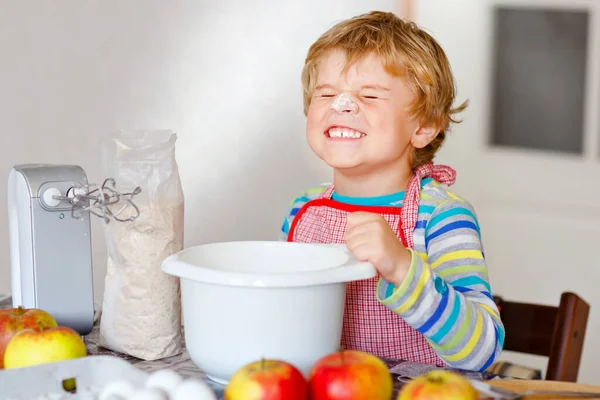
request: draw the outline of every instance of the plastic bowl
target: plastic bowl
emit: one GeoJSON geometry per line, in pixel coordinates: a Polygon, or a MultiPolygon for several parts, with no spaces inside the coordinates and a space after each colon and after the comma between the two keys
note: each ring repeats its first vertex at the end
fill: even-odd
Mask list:
{"type": "Polygon", "coordinates": [[[352,281],[373,278],[377,272],[371,263],[357,261],[344,247],[346,246],[262,241],[244,241],[207,244],[188,248],[167,258],[162,265],[163,271],[180,278],[186,346],[192,361],[214,381],[225,385],[236,370],[251,362],[262,359],[280,359],[293,364],[306,375],[316,360],[339,349],[345,300],[345,283],[352,281]]]}

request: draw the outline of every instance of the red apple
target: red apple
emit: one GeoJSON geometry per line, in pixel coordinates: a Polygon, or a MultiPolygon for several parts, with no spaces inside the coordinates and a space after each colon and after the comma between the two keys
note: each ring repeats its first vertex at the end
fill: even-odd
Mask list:
{"type": "Polygon", "coordinates": [[[38,329],[34,328],[24,329],[16,333],[7,345],[4,357],[4,364],[6,369],[24,367],[60,361],[87,356],[87,350],[84,342],[79,333],[69,327],[63,326],[44,328],[40,322],[38,329]]]}
{"type": "Polygon", "coordinates": [[[308,391],[306,380],[300,371],[294,366],[282,360],[260,360],[248,364],[237,370],[231,378],[224,392],[224,400],[308,400],[308,391]]]}
{"type": "Polygon", "coordinates": [[[415,378],[403,386],[396,400],[406,400],[410,399],[417,400],[475,400],[479,399],[479,394],[470,383],[468,379],[459,374],[450,371],[442,370],[434,370],[415,378]]]}
{"type": "Polygon", "coordinates": [[[0,309],[0,368],[4,368],[4,353],[9,342],[16,333],[24,329],[31,328],[37,328],[40,324],[45,328],[57,327],[57,323],[53,317],[43,310],[34,308],[28,309],[19,307],[17,308],[10,308],[0,309]]]}
{"type": "Polygon", "coordinates": [[[379,358],[368,353],[354,350],[344,350],[321,357],[313,366],[308,377],[310,400],[390,400],[393,395],[393,379],[384,362],[379,358]]]}

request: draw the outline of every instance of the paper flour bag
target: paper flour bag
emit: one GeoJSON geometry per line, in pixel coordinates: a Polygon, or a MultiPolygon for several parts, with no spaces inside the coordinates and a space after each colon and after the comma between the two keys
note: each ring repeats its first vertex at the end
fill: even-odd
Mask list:
{"type": "MultiPolygon", "coordinates": [[[[175,156],[176,134],[170,131],[126,131],[102,144],[102,164],[104,176],[115,179],[118,190],[129,193],[139,186],[142,191],[131,199],[139,211],[139,216],[132,221],[112,221],[104,225],[108,254],[107,270],[100,327],[99,346],[146,360],[155,360],[179,354],[182,350],[182,335],[179,279],[161,271],[161,263],[166,257],[183,249],[184,213],[184,198],[175,156]]],[[[136,208],[129,204],[124,210],[122,201],[113,206],[112,212],[123,210],[117,217],[124,219],[137,214],[136,208]]]]}

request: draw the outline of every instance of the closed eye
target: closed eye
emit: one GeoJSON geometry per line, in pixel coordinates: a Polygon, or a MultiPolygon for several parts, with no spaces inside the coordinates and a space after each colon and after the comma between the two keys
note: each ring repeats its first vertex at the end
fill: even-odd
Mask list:
{"type": "Polygon", "coordinates": [[[363,96],[364,98],[369,99],[378,99],[378,97],[376,96],[363,96]]]}

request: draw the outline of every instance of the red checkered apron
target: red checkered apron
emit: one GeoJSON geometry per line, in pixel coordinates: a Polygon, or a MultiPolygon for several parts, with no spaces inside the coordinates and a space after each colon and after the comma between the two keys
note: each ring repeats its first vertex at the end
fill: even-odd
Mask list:
{"type": "MultiPolygon", "coordinates": [[[[422,334],[407,324],[401,317],[379,302],[376,297],[376,289],[379,275],[370,279],[348,283],[346,297],[341,344],[343,348],[360,350],[382,357],[399,359],[444,366],[445,362],[438,356],[422,334]]],[[[430,176],[439,182],[449,184],[454,183],[455,173],[450,167],[427,164],[416,169],[409,183],[402,207],[386,206],[359,206],[340,203],[331,199],[334,187],[330,186],[321,196],[305,204],[297,213],[292,223],[288,236],[289,242],[320,243],[330,243],[343,244],[346,227],[346,217],[348,213],[359,211],[378,213],[388,222],[405,247],[413,248],[413,233],[417,220],[421,179],[430,176]]]]}

